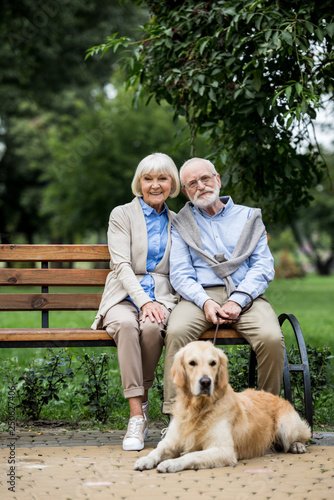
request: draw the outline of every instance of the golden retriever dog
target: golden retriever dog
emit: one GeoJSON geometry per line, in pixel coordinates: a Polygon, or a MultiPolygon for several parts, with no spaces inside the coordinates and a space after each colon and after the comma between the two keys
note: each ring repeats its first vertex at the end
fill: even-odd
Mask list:
{"type": "Polygon", "coordinates": [[[311,430],[307,423],[302,420],[289,402],[279,397],[263,391],[248,389],[240,393],[235,393],[229,384],[227,358],[223,351],[213,346],[211,342],[197,341],[188,344],[176,354],[172,368],[172,378],[178,389],[176,400],[173,409],[173,418],[164,437],[152,452],[136,461],[134,470],[146,470],[156,467],[160,473],[175,472],[187,469],[194,469],[235,466],[238,460],[262,456],[272,447],[291,453],[306,453],[305,443],[311,438],[311,430]]]}

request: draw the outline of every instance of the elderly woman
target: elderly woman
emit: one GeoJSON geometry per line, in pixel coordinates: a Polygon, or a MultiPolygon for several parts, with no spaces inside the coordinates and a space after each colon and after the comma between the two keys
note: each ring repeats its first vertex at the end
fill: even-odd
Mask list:
{"type": "Polygon", "coordinates": [[[125,398],[129,399],[130,415],[127,432],[123,441],[123,450],[142,450],[148,430],[148,413],[149,409],[148,392],[153,383],[155,370],[161,354],[164,342],[163,338],[169,314],[178,301],[177,297],[169,282],[170,231],[173,214],[165,204],[167,197],[177,197],[180,188],[177,168],[170,157],[162,153],[156,153],[148,156],[139,163],[131,185],[133,193],[136,197],[130,203],[114,208],[110,216],[108,234],[108,243],[111,260],[110,264],[111,270],[107,278],[99,310],[92,328],[95,329],[103,327],[114,340],[118,348],[118,358],[125,398]]]}

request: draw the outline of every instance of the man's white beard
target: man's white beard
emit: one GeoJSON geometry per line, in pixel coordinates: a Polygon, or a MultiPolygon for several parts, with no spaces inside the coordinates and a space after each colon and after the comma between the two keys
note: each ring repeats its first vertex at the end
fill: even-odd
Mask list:
{"type": "Polygon", "coordinates": [[[219,194],[220,190],[218,185],[214,188],[208,188],[208,191],[203,198],[198,199],[199,196],[201,196],[201,193],[197,192],[191,200],[194,205],[200,208],[205,208],[213,204],[219,198],[219,194]]]}

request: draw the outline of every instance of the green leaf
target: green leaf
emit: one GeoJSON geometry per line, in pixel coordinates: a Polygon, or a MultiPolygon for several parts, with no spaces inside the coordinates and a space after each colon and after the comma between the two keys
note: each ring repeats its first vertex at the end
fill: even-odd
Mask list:
{"type": "Polygon", "coordinates": [[[240,88],[236,90],[233,95],[234,99],[235,99],[243,92],[243,88],[240,88]]]}
{"type": "Polygon", "coordinates": [[[245,90],[245,96],[249,99],[254,99],[256,94],[248,89],[247,87],[245,90]]]}
{"type": "Polygon", "coordinates": [[[305,21],[305,25],[308,31],[309,31],[312,35],[314,31],[313,24],[307,21],[305,21]]]}
{"type": "Polygon", "coordinates": [[[246,22],[247,24],[251,21],[252,17],[256,14],[252,13],[249,13],[246,18],[246,22]]]}
{"type": "Polygon", "coordinates": [[[264,34],[265,40],[268,41],[272,35],[272,30],[268,29],[270,30],[266,30],[264,34]]]}
{"type": "Polygon", "coordinates": [[[273,106],[279,96],[284,92],[284,88],[280,90],[281,91],[276,92],[274,96],[272,102],[272,104],[273,106]]]}
{"type": "Polygon", "coordinates": [[[286,31],[282,31],[281,36],[284,40],[287,43],[292,46],[293,44],[293,39],[292,35],[288,32],[286,31]]]}
{"type": "Polygon", "coordinates": [[[307,113],[308,108],[308,104],[305,98],[302,100],[301,107],[301,112],[303,113],[307,113]]]}
{"type": "Polygon", "coordinates": [[[173,47],[173,43],[171,39],[169,38],[168,38],[164,40],[164,43],[169,49],[173,47]]]}
{"type": "Polygon", "coordinates": [[[217,102],[216,94],[215,93],[213,89],[211,88],[210,87],[209,93],[209,97],[212,101],[217,102]]]}
{"type": "Polygon", "coordinates": [[[287,129],[289,129],[292,123],[294,118],[293,115],[291,115],[288,120],[286,125],[287,129]]]}
{"type": "Polygon", "coordinates": [[[332,39],[334,35],[334,23],[331,23],[327,24],[326,29],[328,34],[332,39]]]}
{"type": "Polygon", "coordinates": [[[173,32],[172,28],[169,28],[165,30],[164,33],[166,36],[173,37],[173,32]]]}
{"type": "Polygon", "coordinates": [[[281,46],[281,40],[279,39],[279,35],[278,31],[275,31],[273,36],[272,39],[273,44],[275,45],[278,50],[281,46]]]}
{"type": "Polygon", "coordinates": [[[199,90],[199,94],[202,96],[203,96],[205,91],[205,87],[206,86],[202,85],[199,90]]]}
{"type": "Polygon", "coordinates": [[[296,117],[299,122],[301,118],[301,109],[299,103],[296,108],[296,117]]]}
{"type": "Polygon", "coordinates": [[[207,40],[206,40],[203,42],[202,43],[199,50],[199,53],[202,55],[205,49],[205,48],[209,42],[208,38],[207,40]]]}
{"type": "Polygon", "coordinates": [[[261,15],[257,17],[255,24],[256,29],[259,30],[260,30],[260,26],[263,18],[263,16],[261,15]]]}
{"type": "Polygon", "coordinates": [[[296,40],[296,44],[302,51],[306,52],[308,49],[308,45],[309,47],[308,41],[304,38],[297,37],[296,40]]]}
{"type": "Polygon", "coordinates": [[[308,112],[309,115],[311,119],[316,119],[317,115],[316,111],[313,108],[309,107],[308,112]]]}
{"type": "Polygon", "coordinates": [[[322,42],[324,38],[324,34],[323,30],[318,27],[316,30],[316,34],[319,41],[322,42]]]}
{"type": "Polygon", "coordinates": [[[223,14],[227,16],[234,16],[236,12],[234,8],[232,7],[227,7],[229,8],[222,9],[223,14]]]}
{"type": "Polygon", "coordinates": [[[262,83],[261,76],[262,78],[262,72],[261,70],[257,70],[254,74],[254,78],[252,82],[252,85],[254,89],[258,92],[260,91],[262,83]]]}
{"type": "Polygon", "coordinates": [[[260,116],[262,117],[264,112],[264,107],[262,103],[260,101],[258,104],[257,102],[256,108],[259,115],[260,116]]]}
{"type": "Polygon", "coordinates": [[[285,93],[288,101],[289,101],[291,95],[292,89],[292,88],[293,87],[289,86],[285,89],[285,93]]]}
{"type": "Polygon", "coordinates": [[[227,59],[225,63],[226,68],[227,67],[230,67],[236,60],[236,58],[235,57],[231,57],[227,59]]]}
{"type": "Polygon", "coordinates": [[[300,83],[296,83],[295,85],[296,91],[298,95],[301,95],[303,87],[302,86],[300,83]]]}

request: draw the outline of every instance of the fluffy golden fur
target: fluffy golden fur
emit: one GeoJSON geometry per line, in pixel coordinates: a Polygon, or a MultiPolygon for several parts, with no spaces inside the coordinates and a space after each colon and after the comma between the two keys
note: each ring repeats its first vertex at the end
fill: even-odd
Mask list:
{"type": "Polygon", "coordinates": [[[148,456],[140,458],[135,465],[136,470],[152,469],[157,466],[158,472],[176,472],[181,470],[219,467],[236,465],[238,459],[246,459],[261,456],[273,446],[286,452],[299,453],[306,453],[305,443],[311,438],[311,432],[307,423],[302,420],[289,402],[279,397],[266,392],[248,389],[241,393],[235,393],[230,386],[227,365],[227,358],[221,349],[216,348],[209,342],[191,342],[177,353],[172,368],[172,378],[178,389],[177,397],[173,410],[173,418],[165,436],[148,456]]]}

